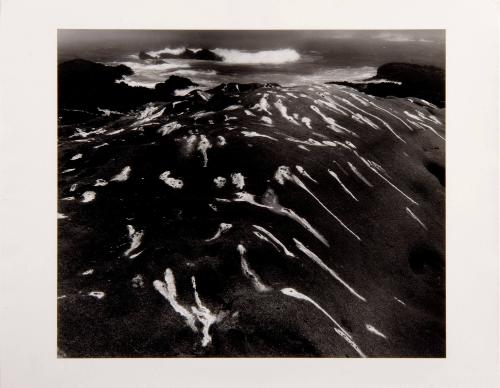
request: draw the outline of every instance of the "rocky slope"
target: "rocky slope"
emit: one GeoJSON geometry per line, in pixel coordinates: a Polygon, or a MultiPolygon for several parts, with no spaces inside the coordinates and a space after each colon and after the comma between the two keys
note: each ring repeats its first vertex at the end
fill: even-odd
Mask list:
{"type": "Polygon", "coordinates": [[[340,85],[318,85],[286,88],[275,85],[247,87],[232,83],[207,92],[196,91],[175,101],[150,103],[126,114],[106,112],[84,124],[59,125],[58,347],[61,357],[249,356],[420,357],[445,356],[445,149],[444,110],[417,98],[377,98],[340,85]]]}

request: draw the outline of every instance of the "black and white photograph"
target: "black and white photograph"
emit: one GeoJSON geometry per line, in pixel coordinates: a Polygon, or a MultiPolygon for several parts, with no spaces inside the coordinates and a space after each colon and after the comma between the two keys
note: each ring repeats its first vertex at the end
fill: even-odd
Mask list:
{"type": "Polygon", "coordinates": [[[57,70],[58,136],[57,346],[59,358],[142,357],[328,357],[441,358],[446,356],[445,148],[446,144],[445,30],[59,30],[57,70]]]}

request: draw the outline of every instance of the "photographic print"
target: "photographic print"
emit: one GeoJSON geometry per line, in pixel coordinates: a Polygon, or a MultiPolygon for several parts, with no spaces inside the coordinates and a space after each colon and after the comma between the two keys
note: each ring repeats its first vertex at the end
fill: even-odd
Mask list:
{"type": "Polygon", "coordinates": [[[446,357],[445,149],[445,30],[77,30],[59,29],[58,34],[58,156],[57,349],[60,358],[141,357],[368,357],[403,358],[446,357]]]}

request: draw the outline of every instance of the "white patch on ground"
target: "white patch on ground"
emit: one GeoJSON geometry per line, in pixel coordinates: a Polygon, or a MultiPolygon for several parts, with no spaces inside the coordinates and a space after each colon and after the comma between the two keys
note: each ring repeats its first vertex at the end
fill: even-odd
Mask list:
{"type": "Polygon", "coordinates": [[[372,188],[373,186],[358,170],[354,165],[349,162],[348,163],[348,164],[350,168],[356,176],[368,186],[372,188]]]}
{"type": "Polygon", "coordinates": [[[204,241],[209,242],[218,239],[222,234],[226,232],[232,228],[232,224],[228,223],[221,223],[217,231],[214,236],[204,241]]]}
{"type": "Polygon", "coordinates": [[[245,258],[246,254],[246,248],[241,244],[239,244],[237,249],[240,254],[241,260],[241,265],[242,271],[245,277],[249,279],[252,283],[255,289],[259,292],[267,292],[273,289],[263,284],[260,278],[250,267],[248,263],[245,258]]]}
{"type": "Polygon", "coordinates": [[[231,174],[232,183],[240,190],[244,188],[245,184],[245,178],[240,172],[231,174]]]}
{"type": "Polygon", "coordinates": [[[212,146],[208,139],[207,139],[205,135],[200,135],[200,140],[198,144],[197,150],[202,154],[204,160],[204,164],[203,167],[207,167],[208,161],[208,157],[207,152],[209,148],[212,148],[212,146]]]}
{"type": "Polygon", "coordinates": [[[159,179],[163,181],[169,186],[175,189],[180,189],[183,187],[183,183],[182,179],[178,179],[171,177],[170,176],[171,172],[169,171],[164,171],[159,177],[159,179]]]}
{"type": "Polygon", "coordinates": [[[297,239],[293,238],[294,241],[298,249],[326,271],[339,282],[351,293],[359,299],[365,302],[367,300],[356,291],[347,283],[334,271],[323,262],[315,253],[310,250],[305,246],[297,239]]]}
{"type": "Polygon", "coordinates": [[[138,116],[138,120],[132,125],[135,127],[148,123],[163,115],[165,108],[158,107],[152,106],[151,105],[146,107],[143,111],[139,112],[138,116]]]}
{"type": "Polygon", "coordinates": [[[74,196],[69,196],[71,197],[66,197],[62,198],[62,200],[67,201],[72,201],[76,199],[74,196]]]}
{"type": "Polygon", "coordinates": [[[125,256],[132,258],[131,254],[141,245],[143,236],[144,236],[144,232],[142,231],[136,231],[134,227],[131,225],[127,225],[129,239],[130,241],[130,246],[124,253],[125,256]]]}
{"type": "Polygon", "coordinates": [[[295,98],[296,99],[300,98],[298,97],[292,93],[289,92],[285,93],[291,97],[295,98]]]}
{"type": "Polygon", "coordinates": [[[93,191],[87,191],[82,194],[82,198],[81,202],[86,203],[93,201],[96,197],[96,193],[93,191]]]}
{"type": "Polygon", "coordinates": [[[199,332],[195,324],[196,320],[196,316],[183,306],[178,303],[177,298],[177,293],[174,276],[170,268],[166,268],[164,276],[165,282],[156,279],[153,283],[154,288],[169,302],[174,311],[178,313],[185,321],[188,326],[195,332],[199,332]]]}
{"type": "Polygon", "coordinates": [[[319,183],[315,180],[315,179],[311,177],[303,167],[299,165],[296,165],[296,168],[299,173],[313,182],[317,184],[319,183]]]}
{"type": "Polygon", "coordinates": [[[182,127],[183,126],[176,121],[173,122],[169,123],[168,123],[162,126],[158,131],[158,133],[159,133],[163,136],[167,135],[182,127]]]}
{"type": "Polygon", "coordinates": [[[352,339],[352,337],[333,317],[316,302],[305,294],[303,294],[292,288],[284,288],[280,290],[283,294],[294,298],[306,301],[310,303],[319,310],[331,320],[334,324],[336,333],[340,335],[354,349],[361,357],[365,358],[366,356],[352,339]]]}
{"type": "Polygon", "coordinates": [[[263,121],[267,124],[272,125],[273,122],[272,119],[266,116],[262,116],[261,119],[261,121],[263,121]]]}
{"type": "Polygon", "coordinates": [[[226,139],[222,136],[218,135],[220,136],[217,136],[217,141],[216,145],[220,147],[225,146],[227,144],[226,139]]]}
{"type": "Polygon", "coordinates": [[[130,166],[127,166],[123,168],[121,172],[113,177],[110,181],[124,182],[124,181],[128,180],[129,176],[130,176],[131,168],[130,166]]]}
{"type": "Polygon", "coordinates": [[[217,188],[223,188],[226,183],[226,178],[222,177],[219,176],[219,177],[214,178],[214,182],[217,188]]]}
{"type": "Polygon", "coordinates": [[[266,135],[264,135],[254,131],[241,131],[242,134],[246,137],[258,137],[267,138],[274,141],[277,141],[277,139],[273,137],[266,135]]]}
{"type": "Polygon", "coordinates": [[[361,241],[361,238],[348,227],[343,222],[343,221],[330,210],[318,199],[296,175],[292,174],[290,168],[287,166],[280,166],[277,170],[275,174],[275,178],[279,183],[283,185],[285,180],[291,181],[304,190],[324,208],[341,226],[358,240],[361,241]]]}
{"type": "Polygon", "coordinates": [[[105,293],[101,291],[92,291],[88,293],[88,296],[90,296],[100,300],[101,299],[105,296],[105,293]]]}
{"type": "Polygon", "coordinates": [[[72,192],[76,190],[77,186],[76,182],[75,184],[72,184],[70,188],[70,192],[72,192]]]}
{"type": "Polygon", "coordinates": [[[254,116],[256,115],[251,112],[252,111],[246,110],[244,110],[244,113],[248,116],[254,116]]]}
{"type": "Polygon", "coordinates": [[[86,276],[90,275],[94,273],[94,269],[89,269],[81,273],[82,276],[86,276]]]}
{"type": "Polygon", "coordinates": [[[335,172],[329,169],[328,170],[329,174],[334,177],[341,186],[345,192],[351,196],[355,201],[359,201],[358,200],[354,195],[342,182],[338,176],[335,172]]]}
{"type": "Polygon", "coordinates": [[[74,169],[76,168],[71,168],[67,169],[61,172],[63,174],[68,173],[76,170],[74,169]]]}
{"type": "Polygon", "coordinates": [[[306,151],[310,152],[310,150],[308,148],[301,144],[300,143],[297,147],[306,151]]]}
{"type": "Polygon", "coordinates": [[[411,217],[425,230],[428,230],[427,226],[407,207],[406,206],[406,211],[410,216],[411,217]]]}
{"type": "Polygon", "coordinates": [[[308,128],[312,130],[311,121],[311,119],[307,117],[303,116],[301,120],[308,128]]]}
{"type": "Polygon", "coordinates": [[[71,158],[72,161],[80,159],[83,157],[83,154],[80,153],[75,155],[71,158]]]}
{"type": "Polygon", "coordinates": [[[105,186],[109,183],[106,180],[102,179],[97,179],[94,185],[95,186],[105,186]]]}
{"type": "Polygon", "coordinates": [[[272,116],[272,113],[269,111],[270,107],[270,106],[267,100],[268,94],[269,93],[265,93],[261,98],[258,103],[254,105],[251,109],[255,109],[259,111],[263,111],[272,116]]]}
{"type": "Polygon", "coordinates": [[[292,123],[296,125],[300,125],[299,124],[293,117],[288,115],[287,111],[288,111],[287,107],[284,105],[281,99],[278,99],[277,102],[273,103],[276,108],[285,119],[292,123]]]}
{"type": "Polygon", "coordinates": [[[380,129],[380,127],[368,118],[364,116],[359,113],[356,113],[351,116],[354,120],[355,120],[361,123],[364,123],[375,129],[380,129]]]}
{"type": "Polygon", "coordinates": [[[365,326],[368,331],[372,333],[385,339],[387,339],[386,335],[385,335],[378,330],[373,326],[369,324],[366,324],[365,326]]]}
{"type": "Polygon", "coordinates": [[[262,237],[276,247],[278,251],[281,249],[285,255],[295,258],[295,256],[292,252],[287,249],[285,245],[270,232],[264,228],[260,226],[256,225],[253,225],[254,228],[263,233],[268,237],[266,238],[259,233],[254,232],[257,236],[258,237],[262,239],[262,237]],[[269,238],[270,240],[266,239],[269,238]]]}
{"type": "Polygon", "coordinates": [[[212,340],[212,338],[209,333],[210,326],[217,321],[217,316],[213,314],[207,307],[203,305],[197,291],[196,280],[193,275],[191,278],[194,294],[196,305],[191,307],[191,309],[194,314],[196,318],[202,325],[202,335],[203,335],[201,343],[202,347],[206,347],[212,340]]]}
{"type": "Polygon", "coordinates": [[[57,213],[57,219],[65,219],[69,217],[61,213],[57,213]]]}
{"type": "Polygon", "coordinates": [[[217,212],[218,210],[216,206],[214,204],[210,203],[208,205],[213,211],[217,212]]]}

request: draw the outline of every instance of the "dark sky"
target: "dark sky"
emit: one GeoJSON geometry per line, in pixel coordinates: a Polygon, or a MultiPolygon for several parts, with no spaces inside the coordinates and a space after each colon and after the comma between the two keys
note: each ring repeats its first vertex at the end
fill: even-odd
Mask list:
{"type": "Polygon", "coordinates": [[[262,49],[288,47],[300,49],[312,47],[329,42],[350,41],[381,42],[413,42],[417,41],[440,44],[444,43],[444,30],[320,30],[281,30],[227,31],[215,30],[209,31],[195,30],[59,30],[58,37],[60,48],[65,49],[77,46],[110,46],[114,47],[126,45],[132,47],[148,45],[151,49],[169,45],[178,46],[188,46],[213,48],[217,47],[247,49],[262,49]]]}

